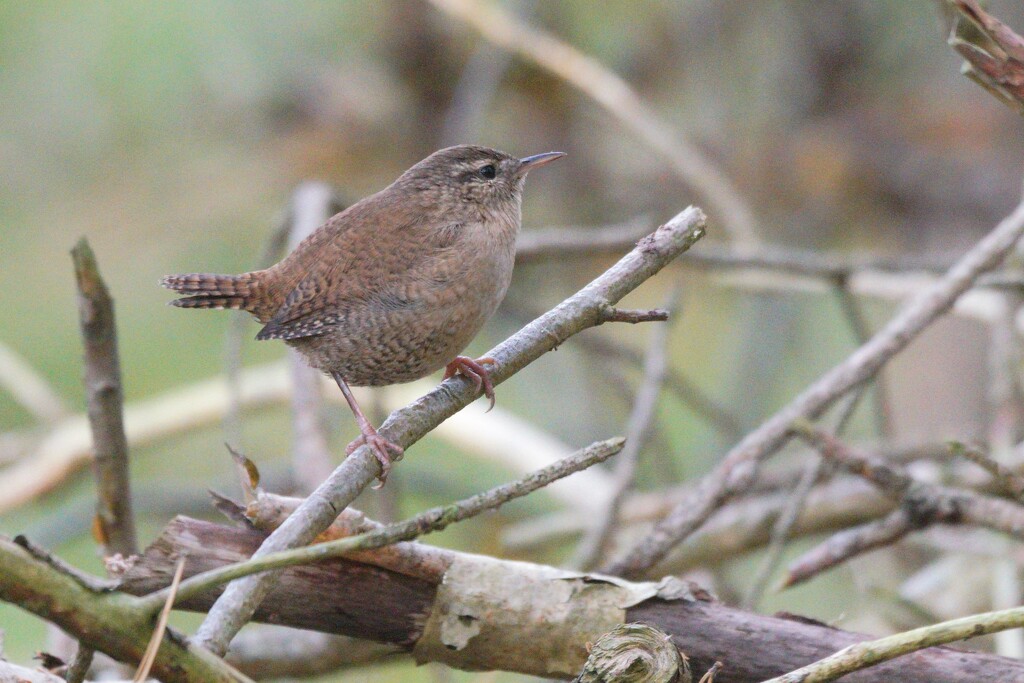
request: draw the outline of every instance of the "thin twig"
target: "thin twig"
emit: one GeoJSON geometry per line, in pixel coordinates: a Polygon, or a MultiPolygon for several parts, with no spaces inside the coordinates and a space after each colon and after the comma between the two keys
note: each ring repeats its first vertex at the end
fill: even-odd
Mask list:
{"type": "Polygon", "coordinates": [[[1008,468],[995,460],[978,447],[954,442],[950,444],[953,454],[965,458],[978,465],[991,475],[996,482],[1008,493],[1019,498],[1024,497],[1024,477],[1008,468]]]}
{"type": "MultiPolygon", "coordinates": [[[[816,457],[807,463],[783,510],[774,524],[766,553],[744,598],[742,605],[748,609],[756,607],[760,602],[772,576],[782,561],[786,543],[797,520],[803,512],[810,492],[826,469],[824,458],[816,457]]],[[[835,432],[840,435],[848,424],[865,393],[864,386],[844,405],[836,423],[835,432]]]]}
{"type": "Polygon", "coordinates": [[[613,307],[609,307],[602,315],[602,322],[619,322],[633,324],[648,322],[665,321],[669,319],[670,311],[663,309],[648,309],[644,310],[632,309],[621,309],[613,307]]]}
{"type": "Polygon", "coordinates": [[[716,661],[700,679],[699,683],[714,683],[715,676],[725,667],[721,661],[716,661]]]}
{"type": "MultiPolygon", "coordinates": [[[[492,381],[498,384],[580,331],[597,323],[604,308],[617,302],[688,249],[705,234],[706,218],[700,209],[690,207],[648,236],[607,271],[581,290],[486,354],[495,361],[490,370],[492,381]]],[[[369,484],[380,475],[380,464],[368,448],[363,446],[352,453],[317,490],[313,492],[286,522],[263,542],[255,557],[308,544],[369,484]]],[[[476,388],[465,378],[453,377],[411,405],[392,414],[379,430],[382,436],[406,449],[446,419],[476,399],[476,388]]],[[[250,618],[277,580],[277,573],[270,572],[236,581],[228,585],[204,621],[196,637],[215,652],[223,653],[231,639],[250,618]]]]}
{"type": "Polygon", "coordinates": [[[113,302],[99,272],[93,251],[83,237],[72,251],[78,290],[79,318],[85,350],[85,385],[95,453],[94,468],[98,494],[96,524],[104,556],[120,555],[127,556],[137,552],[136,537],[131,507],[128,449],[123,420],[123,399],[113,302]]]}
{"type": "Polygon", "coordinates": [[[35,559],[51,567],[56,571],[75,580],[81,587],[91,592],[99,593],[108,590],[114,586],[113,582],[101,579],[81,570],[33,542],[24,535],[17,535],[11,541],[35,559]]]}
{"type": "Polygon", "coordinates": [[[875,640],[854,644],[824,659],[781,676],[771,679],[764,683],[827,683],[847,674],[926,648],[1024,626],[1024,606],[1010,609],[984,613],[943,622],[875,640]]]}
{"type": "Polygon", "coordinates": [[[846,445],[831,435],[804,421],[794,425],[795,431],[818,450],[825,457],[835,461],[848,470],[864,478],[902,506],[883,520],[837,534],[799,558],[790,567],[784,585],[789,586],[808,579],[824,570],[838,565],[856,555],[897,541],[909,533],[939,523],[980,526],[1024,540],[1024,508],[1005,500],[962,489],[939,486],[915,480],[902,468],[846,445]]]}
{"type": "Polygon", "coordinates": [[[83,645],[79,642],[74,658],[68,668],[64,678],[67,683],[83,683],[84,680],[91,666],[95,652],[92,648],[83,645]]]}
{"type": "MultiPolygon", "coordinates": [[[[621,438],[613,438],[584,448],[559,462],[512,483],[502,485],[458,502],[433,508],[404,521],[360,534],[296,549],[267,554],[190,577],[178,589],[178,600],[182,602],[235,579],[261,572],[339,557],[355,551],[372,550],[441,530],[452,524],[496,508],[510,501],[528,494],[564,477],[603,461],[621,451],[625,440],[621,438]]],[[[142,598],[151,609],[167,600],[169,589],[163,589],[142,598]]]]}
{"type": "Polygon", "coordinates": [[[799,516],[803,513],[807,499],[814,485],[822,472],[824,460],[819,457],[806,463],[800,478],[772,527],[769,543],[749,587],[740,604],[743,608],[752,609],[757,607],[763,597],[771,577],[782,561],[786,543],[799,516]]]}
{"type": "Polygon", "coordinates": [[[791,439],[791,425],[799,418],[815,419],[841,397],[870,379],[891,359],[952,306],[959,296],[969,289],[981,274],[995,267],[1013,248],[1024,232],[1024,203],[1020,203],[1013,212],[965,254],[949,271],[911,301],[875,335],[845,360],[826,373],[733,448],[714,471],[704,479],[693,495],[681,503],[644,538],[622,558],[606,567],[606,572],[632,577],[641,575],[664,557],[672,548],[699,528],[717,508],[731,496],[749,487],[754,480],[759,464],[791,439]]]}
{"type": "Polygon", "coordinates": [[[786,573],[778,585],[779,589],[789,588],[805,582],[827,570],[835,567],[858,555],[880,548],[890,546],[901,540],[918,528],[909,514],[904,509],[897,509],[881,519],[872,521],[862,525],[842,530],[811,550],[806,552],[788,566],[786,573]]]}
{"type": "MultiPolygon", "coordinates": [[[[841,309],[853,335],[858,347],[864,345],[870,338],[870,328],[858,302],[848,287],[847,278],[840,278],[836,283],[834,291],[841,309]]],[[[875,416],[875,426],[878,438],[887,440],[892,434],[892,422],[891,407],[886,386],[884,373],[880,373],[874,378],[873,385],[875,416]]],[[[859,403],[859,399],[850,403],[850,412],[842,422],[846,422],[852,414],[853,409],[859,403]]],[[[842,434],[842,429],[837,427],[836,432],[842,434]]]]}
{"type": "MultiPolygon", "coordinates": [[[[658,409],[658,400],[668,365],[668,346],[671,330],[670,324],[654,327],[649,344],[644,367],[644,374],[626,427],[626,445],[620,458],[616,460],[612,493],[603,510],[593,527],[585,534],[577,549],[573,565],[585,569],[591,569],[604,554],[617,522],[625,496],[634,486],[639,457],[645,444],[658,409]]],[[[678,305],[679,289],[675,288],[666,305],[666,316],[678,305]]]]}
{"type": "MultiPolygon", "coordinates": [[[[725,437],[735,440],[739,439],[745,434],[738,419],[677,368],[669,367],[665,380],[665,386],[697,416],[707,422],[725,437]]],[[[644,355],[637,350],[606,335],[593,333],[579,335],[575,341],[582,350],[592,354],[625,361],[639,369],[644,366],[644,355]]],[[[518,320],[527,321],[536,317],[537,313],[515,302],[506,301],[502,306],[518,320]]]]}
{"type": "Polygon", "coordinates": [[[467,23],[494,44],[517,53],[544,69],[558,76],[596,101],[630,130],[654,152],[664,156],[680,179],[705,198],[713,213],[721,218],[728,233],[736,243],[748,246],[759,243],[759,229],[753,213],[726,175],[698,148],[663,122],[640,98],[627,82],[595,59],[551,35],[526,24],[495,4],[476,0],[430,0],[436,8],[467,23]]]}
{"type": "Polygon", "coordinates": [[[167,623],[182,576],[186,560],[183,556],[178,562],[168,592],[167,597],[159,614],[155,628],[133,679],[133,683],[141,683],[147,679],[163,639],[167,627],[167,623]]]}

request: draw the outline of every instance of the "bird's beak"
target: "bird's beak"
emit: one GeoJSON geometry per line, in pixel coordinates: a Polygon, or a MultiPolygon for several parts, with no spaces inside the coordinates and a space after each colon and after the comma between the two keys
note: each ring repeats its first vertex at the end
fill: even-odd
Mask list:
{"type": "Polygon", "coordinates": [[[519,172],[524,174],[528,171],[558,159],[567,155],[562,152],[548,152],[530,156],[520,159],[520,163],[519,172]]]}

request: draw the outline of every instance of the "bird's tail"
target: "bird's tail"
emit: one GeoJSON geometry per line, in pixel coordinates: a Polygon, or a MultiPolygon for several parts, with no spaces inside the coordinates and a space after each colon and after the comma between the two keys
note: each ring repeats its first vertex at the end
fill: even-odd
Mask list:
{"type": "Polygon", "coordinates": [[[188,296],[171,301],[171,305],[186,308],[233,309],[252,310],[252,306],[256,303],[260,288],[258,273],[244,273],[240,275],[226,275],[193,273],[166,276],[161,281],[162,286],[188,296]]]}

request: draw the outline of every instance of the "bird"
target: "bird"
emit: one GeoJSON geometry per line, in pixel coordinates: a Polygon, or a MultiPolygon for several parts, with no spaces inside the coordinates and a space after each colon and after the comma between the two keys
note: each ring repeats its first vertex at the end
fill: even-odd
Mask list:
{"type": "Polygon", "coordinates": [[[403,448],[380,435],[357,404],[350,386],[383,386],[417,380],[445,367],[444,379],[461,373],[494,404],[493,383],[485,366],[494,362],[491,358],[475,359],[460,355],[501,303],[512,279],[516,239],[521,223],[521,197],[527,173],[566,155],[561,152],[547,152],[521,158],[483,146],[459,145],[438,150],[401,174],[393,183],[331,217],[277,264],[265,269],[234,275],[195,273],[164,276],[160,284],[184,296],[169,303],[182,308],[246,310],[263,325],[256,340],[281,340],[298,351],[309,365],[333,377],[354,415],[361,434],[346,447],[347,455],[366,443],[380,464],[379,487],[386,481],[393,459],[403,456],[403,448]]]}

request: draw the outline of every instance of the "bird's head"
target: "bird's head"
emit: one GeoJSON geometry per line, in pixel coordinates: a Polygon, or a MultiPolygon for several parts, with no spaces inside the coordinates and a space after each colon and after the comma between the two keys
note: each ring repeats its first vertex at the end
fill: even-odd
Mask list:
{"type": "Polygon", "coordinates": [[[408,170],[398,181],[433,196],[432,200],[442,202],[467,203],[485,209],[502,210],[507,203],[518,205],[526,175],[531,170],[566,155],[561,152],[549,152],[521,158],[490,148],[471,145],[458,145],[437,151],[408,170]]]}

